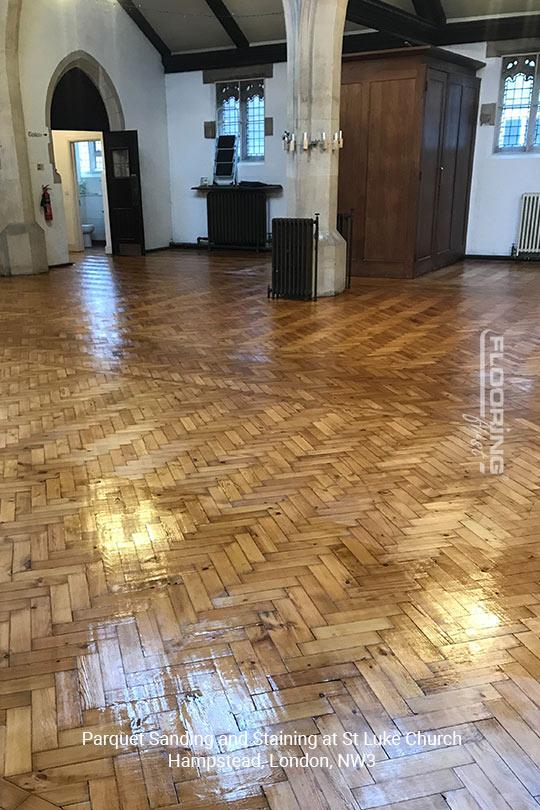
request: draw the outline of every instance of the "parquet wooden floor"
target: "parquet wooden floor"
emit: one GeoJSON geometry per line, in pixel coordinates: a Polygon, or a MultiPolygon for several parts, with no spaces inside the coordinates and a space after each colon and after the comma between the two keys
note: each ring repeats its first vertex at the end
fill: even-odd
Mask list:
{"type": "Polygon", "coordinates": [[[380,807],[397,810],[536,808],[540,794],[540,552],[539,464],[540,274],[538,267],[495,263],[458,266],[416,281],[355,280],[350,294],[312,304],[266,300],[267,258],[162,252],[140,259],[110,261],[96,252],[43,277],[0,279],[0,470],[0,806],[5,810],[143,810],[180,807],[186,810],[346,810],[380,807]],[[488,326],[505,337],[505,475],[481,474],[463,414],[478,414],[478,335],[488,326]],[[216,737],[225,760],[212,766],[169,767],[169,749],[152,745],[152,735],[191,735],[181,754],[203,756],[216,737]],[[83,735],[133,734],[134,740],[83,745],[83,735]],[[311,755],[308,766],[295,768],[294,756],[311,755]]]}

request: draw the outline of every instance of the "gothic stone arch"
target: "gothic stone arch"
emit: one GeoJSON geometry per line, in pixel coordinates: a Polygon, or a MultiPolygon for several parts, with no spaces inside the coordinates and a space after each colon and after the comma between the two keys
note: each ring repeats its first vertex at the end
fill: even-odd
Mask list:
{"type": "Polygon", "coordinates": [[[111,130],[125,130],[125,121],[119,96],[109,75],[94,57],[84,51],[75,51],[65,57],[59,64],[53,74],[49,83],[46,99],[46,126],[51,129],[51,110],[53,95],[59,80],[70,70],[75,67],[79,68],[93,81],[102,98],[108,115],[111,130]]]}

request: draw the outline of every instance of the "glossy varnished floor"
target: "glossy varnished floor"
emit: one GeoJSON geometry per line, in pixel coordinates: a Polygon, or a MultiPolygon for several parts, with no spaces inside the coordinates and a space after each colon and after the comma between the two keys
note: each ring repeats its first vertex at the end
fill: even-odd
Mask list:
{"type": "Polygon", "coordinates": [[[355,280],[351,293],[315,304],[266,301],[267,258],[164,252],[114,263],[97,253],[41,277],[0,280],[0,472],[0,806],[5,810],[146,810],[159,807],[312,810],[388,807],[410,810],[535,808],[540,791],[540,534],[539,481],[540,268],[497,263],[452,268],[414,282],[355,280]],[[479,335],[487,326],[505,338],[505,475],[481,475],[463,414],[478,415],[479,335]],[[148,743],[156,729],[164,734],[234,735],[245,732],[242,755],[260,755],[258,765],[241,769],[168,768],[167,753],[148,743]],[[343,732],[358,732],[358,753],[374,754],[369,766],[298,767],[275,765],[271,753],[303,754],[293,743],[255,745],[260,730],[277,735],[316,735],[318,755],[350,754],[343,732]],[[136,746],[82,746],[82,732],[136,734],[136,746]],[[418,731],[449,735],[443,741],[405,737],[418,731]],[[335,735],[338,744],[322,746],[322,735],[335,735]],[[376,735],[397,736],[373,747],[376,735]]]}

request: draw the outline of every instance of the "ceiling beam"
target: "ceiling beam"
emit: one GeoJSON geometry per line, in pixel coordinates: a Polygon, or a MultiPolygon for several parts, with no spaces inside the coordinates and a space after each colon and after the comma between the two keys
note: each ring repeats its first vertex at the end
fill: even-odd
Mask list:
{"type": "Polygon", "coordinates": [[[433,42],[439,28],[434,23],[416,16],[379,0],[349,0],[347,15],[347,19],[351,22],[365,26],[387,34],[391,34],[410,42],[426,44],[433,42]]]}
{"type": "Polygon", "coordinates": [[[344,36],[342,52],[344,56],[361,53],[366,53],[374,51],[381,51],[406,48],[408,43],[402,38],[389,34],[378,32],[370,32],[366,33],[351,33],[344,36]]]}
{"type": "Polygon", "coordinates": [[[283,62],[287,62],[287,47],[285,42],[274,44],[230,49],[212,50],[203,52],[183,53],[172,54],[164,59],[165,73],[171,73],[256,65],[283,62]]]}
{"type": "Polygon", "coordinates": [[[117,0],[124,10],[131,18],[141,31],[152,44],[160,54],[163,60],[171,54],[171,51],[144,16],[131,0],[117,0]]]}
{"type": "MultiPolygon", "coordinates": [[[[217,50],[184,54],[171,54],[164,62],[166,73],[172,73],[227,68],[275,63],[282,63],[287,61],[287,49],[286,42],[240,49],[217,50]]],[[[380,51],[404,47],[404,40],[391,35],[376,32],[361,34],[347,34],[343,40],[343,55],[361,52],[380,51]]]]}
{"type": "Polygon", "coordinates": [[[540,14],[533,14],[520,16],[492,18],[455,23],[449,23],[441,29],[435,43],[439,45],[446,45],[477,42],[540,37],[540,14]]]}
{"type": "Polygon", "coordinates": [[[249,48],[249,42],[247,38],[228,9],[223,0],[205,0],[208,6],[229,37],[237,48],[249,48]]]}
{"type": "Polygon", "coordinates": [[[446,22],[446,15],[441,0],[412,0],[416,12],[418,16],[436,25],[444,25],[446,22]]]}

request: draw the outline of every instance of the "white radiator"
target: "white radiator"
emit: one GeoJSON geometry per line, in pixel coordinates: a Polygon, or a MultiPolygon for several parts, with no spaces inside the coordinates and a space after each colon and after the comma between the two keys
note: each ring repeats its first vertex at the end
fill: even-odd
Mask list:
{"type": "Polygon", "coordinates": [[[522,204],[520,220],[519,237],[516,254],[540,254],[540,193],[527,193],[522,196],[522,204]]]}

